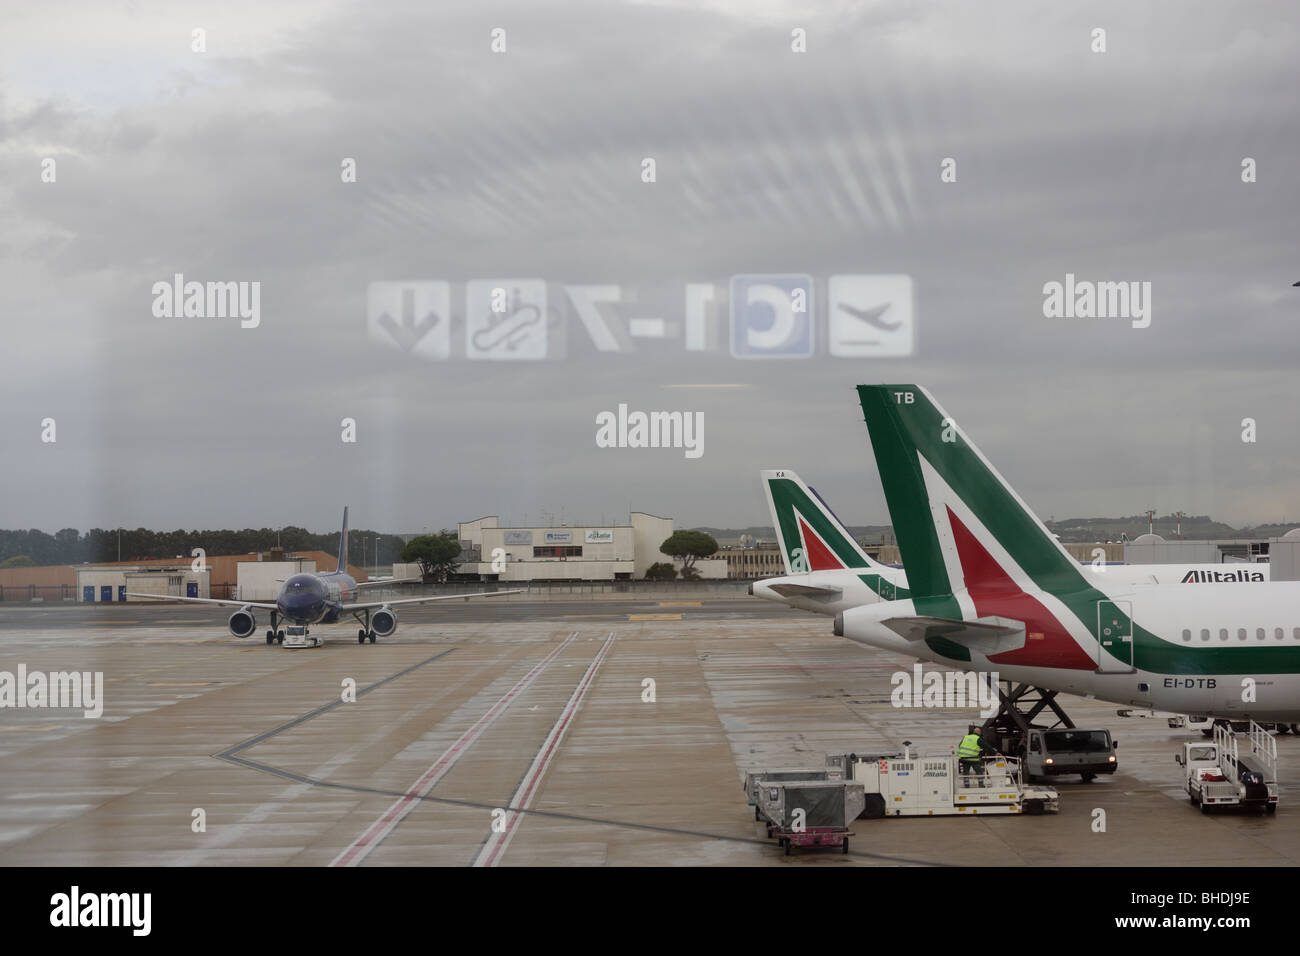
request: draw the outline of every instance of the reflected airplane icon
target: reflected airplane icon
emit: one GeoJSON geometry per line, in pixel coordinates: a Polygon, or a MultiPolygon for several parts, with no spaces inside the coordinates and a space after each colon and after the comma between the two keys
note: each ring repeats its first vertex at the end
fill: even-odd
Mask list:
{"type": "Polygon", "coordinates": [[[883,321],[879,318],[891,307],[892,303],[888,302],[869,309],[859,309],[842,302],[837,304],[839,309],[877,329],[887,332],[895,331],[903,325],[901,321],[891,323],[883,321]]]}

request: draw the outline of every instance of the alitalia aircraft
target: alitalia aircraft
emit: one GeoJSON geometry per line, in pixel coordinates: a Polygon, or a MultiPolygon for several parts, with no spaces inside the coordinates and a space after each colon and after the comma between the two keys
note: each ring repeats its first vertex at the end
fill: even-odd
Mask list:
{"type": "Polygon", "coordinates": [[[345,506],[336,570],[329,572],[305,572],[292,575],[284,581],[274,603],[263,603],[237,600],[195,598],[127,592],[128,596],[151,599],[234,606],[238,608],[229,618],[228,627],[235,637],[246,638],[257,630],[255,610],[269,610],[270,628],[266,633],[266,644],[285,643],[286,635],[280,624],[288,624],[291,630],[290,647],[317,646],[322,643],[319,638],[309,639],[310,625],[335,623],[347,612],[361,625],[358,634],[358,643],[375,643],[376,637],[387,637],[394,633],[398,622],[393,606],[520,593],[518,589],[498,591],[358,603],[350,603],[363,589],[400,583],[387,578],[359,583],[347,573],[348,533],[348,510],[345,506]]]}
{"type": "MultiPolygon", "coordinates": [[[[819,494],[791,470],[762,470],[761,477],[787,575],[756,581],[750,588],[751,594],[813,612],[832,615],[856,606],[910,596],[905,571],[870,559],[819,494]]],[[[1081,565],[1086,575],[1097,575],[1110,584],[1129,586],[1148,583],[1210,584],[1232,582],[1268,582],[1269,569],[1267,564],[1232,566],[1213,564],[1106,565],[1100,562],[1081,565]]]]}
{"type": "Polygon", "coordinates": [[[1139,707],[1263,722],[1300,722],[1300,582],[1274,582],[1246,588],[1237,583],[1144,582],[1079,566],[927,391],[916,385],[858,386],[859,396],[907,575],[909,596],[846,610],[835,617],[835,633],[862,643],[960,669],[998,673],[1000,678],[1139,707]]]}

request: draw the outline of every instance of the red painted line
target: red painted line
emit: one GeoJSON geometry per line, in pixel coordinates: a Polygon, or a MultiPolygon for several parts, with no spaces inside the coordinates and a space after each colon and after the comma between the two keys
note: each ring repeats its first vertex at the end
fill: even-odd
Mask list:
{"type": "Polygon", "coordinates": [[[330,866],[351,866],[356,864],[396,826],[451,767],[459,757],[540,673],[566,647],[576,639],[576,631],[539,662],[452,744],[424,774],[351,844],[332,861],[330,866]]]}
{"type": "MultiPolygon", "coordinates": [[[[532,770],[510,803],[512,807],[524,810],[531,804],[535,789],[545,774],[569,724],[576,714],[587,692],[594,680],[595,675],[613,643],[614,637],[612,632],[593,660],[549,734],[538,754],[534,759],[532,770]]],[[[524,815],[513,809],[505,828],[501,833],[491,835],[498,838],[487,857],[476,860],[475,865],[494,866],[506,848],[518,823],[524,815]]]]}

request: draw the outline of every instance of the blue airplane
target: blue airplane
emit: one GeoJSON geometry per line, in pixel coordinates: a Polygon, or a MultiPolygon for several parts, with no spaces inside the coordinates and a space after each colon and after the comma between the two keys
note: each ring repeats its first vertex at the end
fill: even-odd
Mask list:
{"type": "Polygon", "coordinates": [[[292,575],[284,581],[274,603],[264,603],[226,599],[196,598],[127,592],[128,596],[160,600],[235,606],[239,608],[229,618],[229,629],[236,638],[248,638],[257,628],[255,610],[268,610],[270,615],[270,627],[266,633],[266,643],[295,647],[319,646],[324,641],[310,635],[310,625],[337,623],[344,614],[350,614],[359,623],[358,642],[375,644],[376,637],[389,637],[397,629],[397,618],[392,606],[521,593],[521,589],[367,602],[354,601],[364,589],[420,580],[384,578],[359,583],[347,572],[348,510],[345,506],[336,570],[328,572],[305,572],[292,575]]]}

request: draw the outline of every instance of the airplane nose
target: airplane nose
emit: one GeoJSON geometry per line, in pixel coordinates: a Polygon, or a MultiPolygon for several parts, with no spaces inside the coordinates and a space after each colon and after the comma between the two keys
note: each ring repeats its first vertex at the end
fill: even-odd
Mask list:
{"type": "Polygon", "coordinates": [[[836,614],[834,619],[833,632],[835,636],[844,636],[844,616],[842,612],[836,614]]]}
{"type": "Polygon", "coordinates": [[[306,593],[300,594],[285,595],[280,602],[281,611],[284,616],[297,620],[304,620],[317,617],[323,603],[316,595],[306,593]]]}

